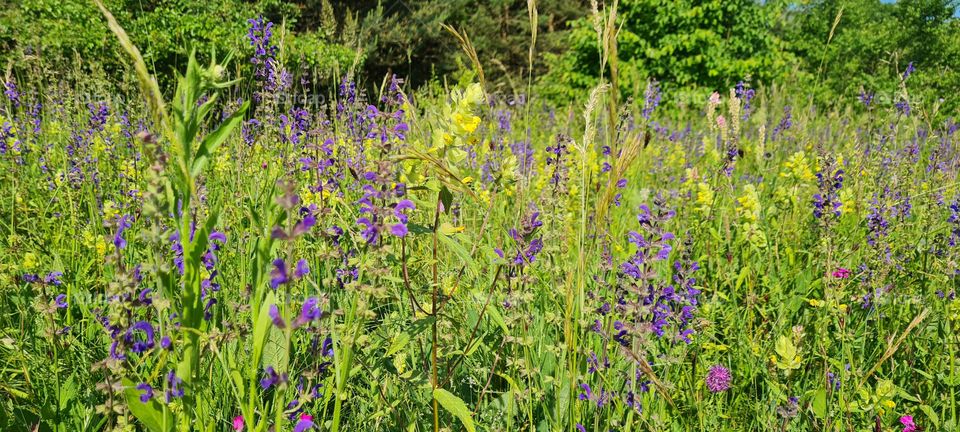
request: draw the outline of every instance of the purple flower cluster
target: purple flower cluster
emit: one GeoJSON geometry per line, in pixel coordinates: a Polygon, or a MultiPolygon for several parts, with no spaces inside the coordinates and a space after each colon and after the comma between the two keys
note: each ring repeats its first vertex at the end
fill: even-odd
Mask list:
{"type": "Polygon", "coordinates": [[[915,68],[913,62],[909,62],[906,68],[902,74],[902,80],[904,81],[908,79],[915,70],[915,68]]]}
{"type": "Polygon", "coordinates": [[[843,187],[844,171],[841,169],[834,170],[832,160],[826,164],[826,169],[822,169],[816,173],[819,191],[813,195],[814,217],[820,220],[828,211],[832,214],[834,218],[839,217],[841,213],[840,209],[842,204],[839,198],[839,190],[843,187]]]}
{"type": "Polygon", "coordinates": [[[364,193],[363,197],[357,202],[361,216],[357,220],[357,225],[361,227],[361,236],[367,244],[377,244],[381,238],[381,233],[385,231],[396,237],[405,237],[408,233],[409,213],[417,208],[415,204],[408,199],[403,198],[406,194],[405,184],[397,183],[391,187],[386,166],[381,164],[381,170],[365,172],[363,179],[369,183],[363,185],[362,189],[364,193]],[[391,202],[395,199],[399,201],[391,202]]]}
{"type": "Polygon", "coordinates": [[[888,236],[889,222],[889,218],[891,214],[891,208],[886,205],[882,196],[874,196],[870,208],[870,213],[866,216],[867,228],[867,241],[869,245],[873,246],[877,245],[879,239],[888,236]]]}
{"type": "Polygon", "coordinates": [[[742,81],[737,83],[735,90],[735,95],[740,99],[741,103],[742,120],[745,121],[749,119],[752,107],[751,103],[753,98],[755,97],[755,90],[749,87],[749,84],[742,81]]]}
{"type": "Polygon", "coordinates": [[[294,107],[289,110],[288,114],[279,115],[281,135],[280,133],[281,142],[293,144],[295,146],[300,146],[304,138],[310,130],[310,113],[304,109],[294,107]]]}
{"type": "Polygon", "coordinates": [[[718,364],[710,367],[710,368],[705,378],[705,384],[710,391],[714,393],[719,393],[727,391],[730,387],[732,378],[730,370],[723,366],[718,364]]]}
{"type": "Polygon", "coordinates": [[[273,23],[267,20],[262,16],[248,20],[249,27],[247,36],[251,45],[254,49],[254,53],[250,60],[256,67],[255,74],[258,79],[266,79],[272,72],[271,62],[276,54],[278,47],[272,44],[272,31],[273,23]]]}
{"type": "Polygon", "coordinates": [[[630,231],[627,238],[636,248],[634,255],[621,265],[620,269],[627,282],[626,290],[629,294],[626,303],[636,302],[634,306],[622,308],[631,312],[625,318],[627,322],[616,322],[614,327],[618,332],[614,339],[627,346],[627,335],[631,333],[641,334],[649,330],[659,338],[667,337],[672,341],[682,341],[689,344],[694,331],[692,324],[701,291],[695,287],[696,279],[691,275],[699,269],[699,264],[688,257],[693,241],[687,237],[681,256],[673,264],[672,285],[659,282],[654,263],[668,259],[673,249],[671,242],[676,236],[662,228],[664,224],[674,216],[676,212],[665,210],[659,198],[655,203],[655,211],[646,205],[641,205],[638,219],[643,232],[630,231]]]}
{"type": "Polygon", "coordinates": [[[950,214],[947,219],[950,228],[949,233],[948,242],[951,247],[957,247],[960,243],[960,198],[958,198],[948,206],[950,214]]]}
{"type": "Polygon", "coordinates": [[[551,170],[549,184],[554,186],[554,192],[557,193],[563,190],[567,179],[568,169],[565,165],[564,157],[569,154],[568,146],[570,145],[571,139],[565,135],[559,134],[556,139],[556,144],[552,146],[548,146],[546,150],[548,154],[546,158],[546,163],[551,170]]]}
{"type": "Polygon", "coordinates": [[[647,87],[644,94],[645,99],[644,102],[644,106],[641,115],[645,120],[649,121],[653,112],[659,105],[661,101],[661,92],[659,82],[653,81],[648,83],[647,87]]]}
{"type": "Polygon", "coordinates": [[[785,106],[783,116],[778,124],[774,129],[772,135],[772,140],[776,140],[780,136],[786,131],[790,129],[793,125],[791,107],[789,106],[785,106]]]}
{"type": "MultiPolygon", "coordinates": [[[[509,261],[512,266],[523,267],[534,262],[537,256],[543,248],[543,243],[542,238],[536,235],[538,230],[543,224],[539,219],[540,212],[532,205],[530,213],[522,218],[519,228],[510,228],[509,234],[514,243],[514,252],[511,253],[512,257],[509,261]]],[[[506,259],[505,251],[497,247],[495,251],[500,257],[506,259]]]]}
{"type": "Polygon", "coordinates": [[[16,85],[13,81],[4,82],[4,92],[5,96],[9,99],[14,108],[19,108],[21,104],[20,94],[16,85]]]}
{"type": "Polygon", "coordinates": [[[875,94],[872,92],[868,92],[865,90],[861,90],[858,97],[860,102],[868,109],[870,108],[874,98],[875,94]]]}

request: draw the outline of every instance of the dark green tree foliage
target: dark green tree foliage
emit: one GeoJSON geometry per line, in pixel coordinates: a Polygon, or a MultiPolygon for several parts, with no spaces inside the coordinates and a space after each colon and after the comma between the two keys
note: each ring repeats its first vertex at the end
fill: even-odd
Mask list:
{"type": "MultiPolygon", "coordinates": [[[[772,30],[779,17],[779,8],[752,0],[624,0],[619,3],[617,23],[621,26],[618,39],[618,53],[621,90],[631,92],[636,83],[652,78],[674,87],[706,86],[712,88],[724,88],[749,75],[758,80],[771,80],[788,68],[788,56],[781,50],[782,42],[772,30]]],[[[548,79],[559,92],[565,91],[559,85],[576,89],[592,86],[600,71],[597,36],[590,18],[584,18],[575,22],[571,39],[572,49],[569,53],[553,58],[554,69],[548,79]]]]}
{"type": "MultiPolygon", "coordinates": [[[[245,59],[250,49],[246,36],[249,18],[263,15],[277,23],[275,30],[278,40],[282,32],[288,44],[287,59],[293,63],[303,62],[306,66],[333,69],[333,63],[339,62],[348,68],[354,58],[352,51],[333,39],[306,28],[300,21],[300,8],[294,3],[281,0],[255,0],[251,2],[232,0],[195,1],[191,0],[104,0],[142,51],[145,61],[159,73],[162,85],[172,83],[172,71],[182,69],[191,48],[195,48],[202,58],[215,48],[220,53],[235,52],[236,56],[233,66],[247,66],[245,59]],[[301,33],[292,31],[303,27],[301,33]],[[283,32],[282,27],[292,30],[283,32]]],[[[60,70],[73,70],[76,65],[82,73],[94,69],[104,71],[109,78],[116,78],[124,69],[117,45],[93,3],[88,0],[21,0],[0,12],[0,58],[4,63],[29,57],[40,58],[49,65],[61,64],[60,70]]],[[[314,23],[308,27],[318,29],[321,23],[314,23]]]]}
{"type": "MultiPolygon", "coordinates": [[[[960,90],[960,20],[955,16],[958,0],[900,0],[894,3],[869,0],[620,0],[618,10],[618,82],[623,95],[641,95],[646,81],[656,78],[665,90],[684,88],[722,90],[749,76],[754,86],[775,82],[804,89],[821,102],[854,102],[862,89],[878,95],[877,101],[897,102],[902,73],[911,61],[916,69],[908,83],[911,101],[927,105],[960,90]]],[[[415,85],[471,68],[456,41],[440,24],[464,30],[476,49],[492,90],[509,91],[525,88],[531,32],[526,0],[106,0],[165,85],[172,82],[170,71],[182,69],[189,47],[196,48],[202,60],[214,47],[220,52],[237,52],[233,67],[248,67],[247,19],[261,14],[274,22],[275,39],[284,41],[283,62],[299,73],[332,76],[356,67],[363,70],[356,75],[374,85],[393,72],[415,85]]],[[[55,72],[103,73],[112,82],[125,71],[115,43],[90,0],[16,0],[0,8],[0,66],[28,67],[55,72]]],[[[538,34],[533,72],[542,94],[569,101],[596,85],[600,72],[599,52],[588,0],[538,0],[538,34]]]]}
{"type": "Polygon", "coordinates": [[[789,47],[801,61],[801,67],[811,78],[819,96],[824,99],[854,99],[862,89],[869,93],[875,92],[884,99],[894,98],[903,73],[911,61],[916,69],[908,81],[912,101],[928,103],[957,91],[960,86],[960,22],[955,16],[957,5],[956,0],[902,0],[895,3],[883,3],[877,0],[826,0],[811,2],[791,12],[788,31],[791,42],[789,47]]]}
{"type": "MultiPolygon", "coordinates": [[[[336,0],[332,2],[335,10],[343,10],[348,6],[362,15],[373,13],[379,20],[376,26],[371,24],[369,37],[375,44],[369,52],[374,53],[366,59],[366,68],[371,79],[379,79],[391,72],[408,78],[414,84],[421,83],[435,76],[456,72],[465,63],[469,65],[455,39],[441,27],[441,23],[465,30],[478,53],[488,79],[495,85],[507,86],[522,86],[528,67],[528,52],[531,34],[526,0],[423,0],[419,1],[399,0],[369,1],[336,0]]],[[[585,0],[539,0],[536,5],[539,12],[537,47],[534,76],[545,72],[547,65],[542,54],[564,52],[567,48],[568,22],[586,14],[589,2],[585,0]]]]}

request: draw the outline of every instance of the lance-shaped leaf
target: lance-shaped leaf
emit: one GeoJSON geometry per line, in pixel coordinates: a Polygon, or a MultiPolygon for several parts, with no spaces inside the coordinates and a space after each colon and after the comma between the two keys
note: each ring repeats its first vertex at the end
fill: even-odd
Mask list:
{"type": "Polygon", "coordinates": [[[437,388],[433,390],[434,398],[444,409],[452,414],[460,420],[467,432],[475,432],[476,430],[472,418],[471,413],[462,399],[453,394],[448,391],[441,388],[437,388]]]}
{"type": "Polygon", "coordinates": [[[193,165],[191,168],[191,176],[197,176],[202,171],[215,151],[226,139],[237,125],[241,122],[246,111],[250,103],[245,101],[242,106],[222,123],[216,130],[206,136],[201,143],[193,160],[193,165]]]}
{"type": "Polygon", "coordinates": [[[131,412],[141,424],[145,426],[148,431],[155,432],[165,432],[173,430],[174,422],[171,413],[167,410],[158,402],[154,398],[145,403],[140,400],[141,391],[137,389],[135,384],[130,379],[123,379],[124,389],[124,398],[131,412]]]}

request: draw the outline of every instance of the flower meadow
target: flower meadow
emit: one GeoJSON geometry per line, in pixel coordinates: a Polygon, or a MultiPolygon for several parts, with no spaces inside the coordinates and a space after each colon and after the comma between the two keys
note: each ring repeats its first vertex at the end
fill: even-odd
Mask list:
{"type": "MultiPolygon", "coordinates": [[[[125,31],[101,8],[131,67],[128,95],[94,102],[43,74],[7,76],[0,106],[0,290],[0,429],[14,431],[729,431],[952,431],[958,429],[960,325],[960,135],[953,114],[910,99],[910,64],[894,89],[867,89],[848,104],[820,108],[788,87],[755,85],[748,81],[676,102],[651,80],[635,99],[619,97],[603,82],[574,106],[556,106],[534,94],[506,98],[488,90],[478,61],[460,81],[409,89],[397,74],[380,79],[344,73],[326,81],[285,67],[279,26],[260,16],[249,20],[249,50],[226,58],[199,52],[177,73],[175,91],[163,92],[125,31]],[[253,73],[236,74],[236,63],[248,63],[253,73]]],[[[470,39],[454,31],[471,59],[470,39]]]]}

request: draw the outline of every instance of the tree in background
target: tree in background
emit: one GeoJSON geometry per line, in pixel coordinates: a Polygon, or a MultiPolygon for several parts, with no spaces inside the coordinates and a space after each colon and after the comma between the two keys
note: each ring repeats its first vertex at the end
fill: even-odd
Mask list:
{"type": "Polygon", "coordinates": [[[886,97],[896,91],[907,67],[911,62],[917,71],[910,76],[910,90],[914,102],[931,102],[960,89],[960,21],[956,17],[957,0],[901,0],[894,3],[884,3],[877,0],[821,0],[808,2],[791,12],[788,39],[792,41],[789,48],[801,62],[801,68],[813,78],[812,86],[822,100],[855,99],[862,90],[869,93],[878,92],[886,97]]]}
{"type": "MultiPolygon", "coordinates": [[[[863,89],[893,103],[908,63],[916,69],[909,82],[911,102],[933,102],[960,89],[960,20],[955,16],[958,0],[902,0],[892,3],[875,0],[622,0],[618,1],[617,82],[624,96],[643,93],[647,80],[659,80],[663,89],[721,90],[749,77],[754,86],[775,82],[800,88],[822,103],[854,102],[863,89]]],[[[371,85],[378,85],[386,75],[396,73],[414,87],[470,68],[455,38],[443,29],[442,23],[466,32],[477,51],[492,91],[520,91],[526,84],[531,33],[527,0],[220,0],[199,2],[186,0],[106,0],[164,84],[172,82],[172,71],[182,69],[188,43],[203,56],[215,48],[222,53],[232,51],[248,57],[247,19],[262,15],[276,24],[275,32],[284,47],[281,57],[297,73],[334,77],[354,70],[371,85]]],[[[99,22],[99,14],[89,0],[20,0],[0,10],[0,66],[33,67],[62,79],[64,71],[105,76],[107,82],[119,82],[125,71],[114,40],[99,22]]],[[[597,84],[601,70],[590,0],[539,0],[533,77],[538,78],[539,93],[562,102],[575,99],[597,84]]],[[[250,67],[242,60],[233,63],[233,67],[250,67]]],[[[601,10],[614,2],[599,2],[601,10]]]]}
{"type": "MultiPolygon", "coordinates": [[[[528,71],[528,52],[531,42],[531,33],[527,0],[381,0],[332,0],[333,10],[344,10],[347,6],[361,14],[370,14],[379,20],[368,36],[371,44],[365,67],[371,79],[380,79],[388,73],[396,73],[416,85],[438,76],[444,76],[461,69],[465,60],[456,39],[442,28],[442,23],[466,32],[475,48],[489,80],[496,86],[506,87],[522,85],[516,81],[528,71]]],[[[538,22],[537,53],[559,53],[565,51],[569,22],[585,15],[588,10],[588,0],[540,0],[536,2],[539,17],[538,22]]],[[[534,76],[544,73],[547,67],[542,55],[536,55],[534,76]]],[[[304,16],[316,16],[315,12],[304,12],[304,16]]]]}
{"type": "MultiPolygon", "coordinates": [[[[621,92],[633,95],[646,79],[655,79],[672,88],[691,87],[725,88],[748,76],[765,81],[783,76],[792,62],[790,54],[783,49],[784,43],[775,31],[783,6],[750,0],[622,0],[617,7],[619,34],[617,40],[619,85],[621,92]]],[[[591,17],[575,21],[570,38],[571,50],[551,58],[552,70],[544,81],[549,92],[561,97],[574,97],[577,92],[594,86],[600,71],[597,37],[591,17]]]]}
{"type": "MultiPolygon", "coordinates": [[[[162,84],[172,83],[173,71],[182,69],[188,55],[188,46],[204,56],[215,49],[219,52],[247,53],[251,48],[246,38],[248,19],[263,15],[277,23],[276,33],[284,38],[289,51],[284,53],[286,60],[304,68],[329,72],[338,68],[347,69],[356,61],[354,47],[358,31],[342,32],[357,22],[335,27],[341,32],[332,32],[321,26],[322,22],[302,23],[298,4],[282,0],[255,0],[251,1],[225,0],[203,1],[177,0],[105,0],[121,24],[128,29],[135,43],[142,48],[145,61],[157,71],[162,84]],[[349,41],[345,35],[354,35],[349,41]]],[[[119,48],[106,26],[102,25],[100,13],[90,0],[22,0],[0,12],[0,60],[5,64],[14,60],[41,60],[52,70],[103,73],[107,78],[116,79],[124,70],[122,57],[117,55],[119,48]]],[[[248,66],[242,61],[236,61],[233,66],[248,66]]],[[[32,62],[17,62],[18,66],[32,62]]]]}

